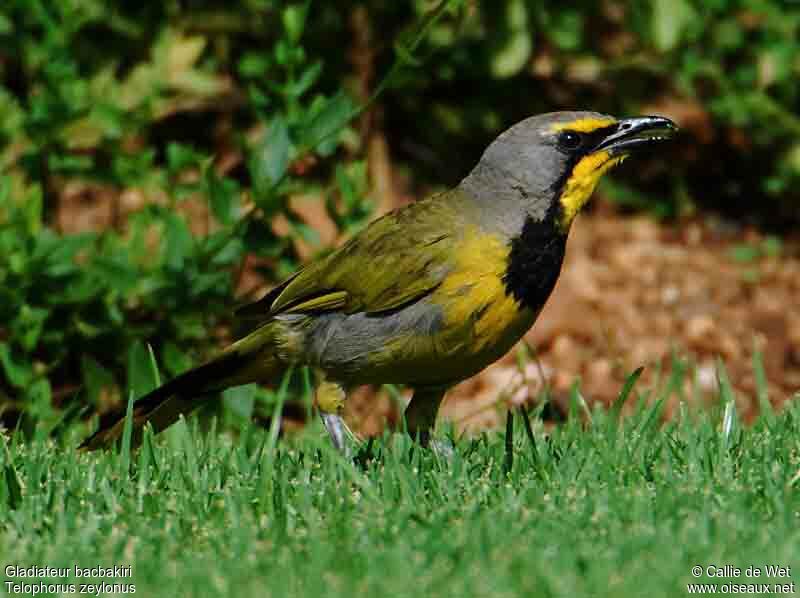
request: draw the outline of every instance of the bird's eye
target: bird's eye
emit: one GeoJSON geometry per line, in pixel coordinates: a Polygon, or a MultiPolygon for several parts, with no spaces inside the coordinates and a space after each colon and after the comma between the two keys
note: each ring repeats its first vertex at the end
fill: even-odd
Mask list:
{"type": "Polygon", "coordinates": [[[558,143],[561,148],[568,150],[576,150],[582,145],[582,138],[578,133],[571,131],[563,131],[558,138],[558,143]]]}

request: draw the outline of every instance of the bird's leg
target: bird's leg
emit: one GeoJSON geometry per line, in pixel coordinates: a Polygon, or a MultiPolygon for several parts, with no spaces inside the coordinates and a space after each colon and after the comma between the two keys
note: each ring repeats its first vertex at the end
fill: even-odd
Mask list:
{"type": "MultiPolygon", "coordinates": [[[[412,399],[405,411],[406,426],[409,435],[424,447],[428,447],[430,443],[430,437],[434,427],[439,407],[447,390],[446,387],[415,388],[412,399]]],[[[438,449],[438,443],[434,443],[433,449],[438,449]]]]}
{"type": "Polygon", "coordinates": [[[353,434],[347,427],[340,415],[343,409],[346,397],[346,393],[343,387],[339,383],[323,380],[317,386],[315,400],[320,412],[323,423],[334,445],[338,451],[347,457],[348,453],[347,437],[354,438],[353,434]]]}

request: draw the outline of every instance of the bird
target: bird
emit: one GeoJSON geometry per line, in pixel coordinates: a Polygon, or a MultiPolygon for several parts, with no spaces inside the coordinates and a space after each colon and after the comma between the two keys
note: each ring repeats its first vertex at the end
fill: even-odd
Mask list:
{"type": "MultiPolygon", "coordinates": [[[[315,402],[335,446],[342,451],[344,441],[341,415],[349,390],[365,384],[402,384],[414,390],[404,414],[407,432],[421,445],[428,447],[440,404],[449,388],[473,376],[503,356],[532,327],[560,276],[570,228],[602,176],[629,156],[673,138],[678,126],[663,116],[620,118],[592,111],[560,111],[531,116],[506,129],[487,148],[471,172],[454,188],[405,206],[376,219],[333,252],[304,266],[260,299],[237,310],[237,315],[257,322],[254,329],[207,362],[173,378],[132,404],[133,444],[140,442],[144,425],[149,424],[156,434],[199,406],[203,400],[227,388],[250,383],[274,383],[289,367],[311,367],[316,376],[315,402]]],[[[90,450],[107,447],[122,435],[126,411],[122,408],[103,417],[98,429],[79,448],[90,450]]]]}

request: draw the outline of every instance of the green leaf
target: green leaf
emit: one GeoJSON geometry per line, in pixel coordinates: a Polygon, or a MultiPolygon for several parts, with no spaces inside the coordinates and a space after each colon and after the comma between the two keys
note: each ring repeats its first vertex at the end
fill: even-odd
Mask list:
{"type": "Polygon", "coordinates": [[[0,35],[5,35],[13,33],[14,27],[13,22],[9,18],[2,14],[0,14],[0,35]]]}
{"type": "Polygon", "coordinates": [[[80,317],[76,317],[73,323],[78,333],[87,338],[94,338],[100,336],[103,332],[103,327],[89,322],[80,317]]]}
{"type": "Polygon", "coordinates": [[[85,354],[81,356],[81,368],[83,383],[87,391],[88,399],[92,404],[97,405],[101,393],[103,389],[111,387],[114,383],[114,375],[106,369],[95,359],[91,356],[85,354]]]}
{"type": "Polygon", "coordinates": [[[168,169],[171,175],[175,176],[185,169],[195,167],[203,160],[203,156],[192,148],[183,144],[173,142],[168,145],[166,151],[168,169]]]}
{"type": "Polygon", "coordinates": [[[317,80],[322,72],[322,61],[316,61],[307,68],[303,72],[298,80],[288,85],[285,90],[287,94],[293,97],[298,98],[304,94],[317,80]]]}
{"type": "Polygon", "coordinates": [[[235,180],[218,176],[209,161],[204,170],[204,177],[209,204],[216,219],[222,224],[227,226],[233,224],[237,218],[237,214],[239,187],[235,180]]]}
{"type": "Polygon", "coordinates": [[[297,4],[291,5],[284,9],[281,16],[283,25],[286,32],[287,36],[292,43],[297,44],[301,38],[304,28],[309,6],[308,2],[301,4],[297,4]]]}
{"type": "Polygon", "coordinates": [[[79,270],[76,260],[80,252],[88,249],[97,239],[97,233],[83,233],[58,236],[54,234],[48,229],[44,229],[36,238],[36,243],[35,255],[40,255],[46,259],[46,273],[52,276],[62,276],[79,270]]]}
{"type": "Polygon", "coordinates": [[[344,128],[357,112],[355,105],[348,95],[343,92],[340,92],[334,96],[329,98],[304,129],[302,135],[302,147],[309,149],[315,149],[324,141],[344,128]]]}
{"type": "MultiPolygon", "coordinates": [[[[10,176],[4,174],[0,176],[0,206],[3,206],[7,204],[10,206],[12,204],[11,193],[13,186],[10,176]]],[[[7,99],[7,91],[4,90],[0,92],[0,102],[7,99]]],[[[4,106],[1,102],[0,106],[4,106]]]]}
{"type": "Polygon", "coordinates": [[[514,75],[521,71],[527,63],[531,55],[533,47],[533,31],[529,28],[527,8],[522,0],[513,0],[506,5],[505,21],[498,32],[490,61],[491,73],[498,78],[506,78],[514,75]]]}
{"type": "Polygon", "coordinates": [[[691,4],[686,0],[654,0],[651,18],[651,30],[654,43],[657,49],[663,52],[671,50],[681,42],[686,28],[697,16],[691,4]]]}
{"type": "Polygon", "coordinates": [[[43,211],[43,195],[40,187],[37,186],[26,196],[23,208],[24,210],[27,232],[32,235],[37,234],[41,228],[43,211]]]}
{"type": "Polygon", "coordinates": [[[55,172],[67,175],[78,175],[83,174],[92,169],[94,165],[94,161],[92,157],[88,155],[78,155],[66,154],[62,155],[56,154],[48,156],[48,168],[55,172]]]}
{"type": "Polygon", "coordinates": [[[750,263],[756,261],[760,256],[760,249],[754,245],[744,244],[740,244],[729,249],[728,254],[732,260],[742,263],[750,263]]]}
{"type": "Polygon", "coordinates": [[[419,67],[422,65],[422,61],[415,57],[411,48],[415,37],[415,32],[411,31],[399,34],[393,45],[393,48],[397,57],[398,63],[408,67],[419,67]]]}
{"type": "Polygon", "coordinates": [[[268,53],[246,52],[239,61],[237,69],[240,75],[244,77],[257,78],[263,77],[271,66],[272,60],[268,53]]]}
{"type": "Polygon", "coordinates": [[[580,11],[576,10],[564,10],[558,12],[553,15],[553,19],[547,29],[547,34],[550,40],[561,50],[570,52],[580,50],[584,40],[584,17],[580,11]]]}
{"type": "Polygon", "coordinates": [[[49,310],[41,308],[35,308],[27,305],[23,305],[18,316],[11,324],[11,331],[15,338],[27,352],[32,351],[37,344],[44,327],[45,322],[49,314],[49,310]]]}
{"type": "Polygon", "coordinates": [[[762,247],[763,254],[767,257],[775,258],[780,256],[782,254],[783,244],[781,238],[771,235],[766,237],[765,237],[762,243],[762,247]]]}
{"type": "Polygon", "coordinates": [[[11,385],[20,388],[26,387],[30,382],[33,376],[32,367],[29,361],[16,360],[12,354],[10,346],[5,342],[0,342],[0,364],[7,380],[11,385]]]}
{"type": "MultiPolygon", "coordinates": [[[[92,270],[95,275],[99,277],[102,281],[121,294],[125,294],[133,290],[140,280],[140,274],[135,267],[123,260],[123,255],[109,255],[107,256],[98,256],[92,263],[92,270]]],[[[83,290],[88,293],[92,288],[88,288],[83,290]]]]}
{"type": "Polygon", "coordinates": [[[193,363],[186,353],[181,350],[177,345],[168,341],[164,343],[161,354],[163,364],[167,371],[174,376],[178,375],[189,369],[193,363]]]}
{"type": "Polygon", "coordinates": [[[26,390],[25,396],[26,402],[26,409],[35,419],[39,420],[52,417],[54,413],[54,407],[52,403],[52,390],[49,380],[45,378],[38,378],[30,384],[26,390]]]}
{"type": "Polygon", "coordinates": [[[75,303],[86,303],[103,292],[106,287],[105,279],[100,276],[90,275],[78,279],[72,280],[63,286],[60,293],[47,297],[48,304],[53,305],[57,305],[75,303]]]}
{"type": "Polygon", "coordinates": [[[194,240],[189,229],[184,216],[177,213],[168,213],[164,219],[165,262],[167,266],[174,270],[179,270],[183,269],[186,258],[190,255],[194,245],[194,240]]]}
{"type": "Polygon", "coordinates": [[[267,195],[282,179],[288,167],[292,147],[287,123],[283,115],[277,115],[271,122],[261,141],[253,153],[250,163],[250,173],[258,194],[262,196],[267,195]]]}
{"type": "Polygon", "coordinates": [[[214,253],[210,263],[215,266],[229,266],[237,262],[242,258],[244,251],[244,246],[242,240],[238,238],[228,238],[214,253]]]}
{"type": "Polygon", "coordinates": [[[291,228],[293,236],[297,236],[313,246],[318,246],[321,242],[319,232],[314,228],[302,222],[293,223],[293,221],[291,228]]]}

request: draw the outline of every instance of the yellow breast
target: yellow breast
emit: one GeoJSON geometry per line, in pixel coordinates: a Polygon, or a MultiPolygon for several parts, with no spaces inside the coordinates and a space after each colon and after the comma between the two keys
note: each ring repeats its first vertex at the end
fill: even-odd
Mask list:
{"type": "Polygon", "coordinates": [[[509,346],[531,325],[534,315],[530,310],[521,306],[506,290],[503,279],[508,264],[509,246],[496,237],[477,230],[469,230],[454,257],[455,262],[453,270],[445,279],[432,298],[434,302],[442,306],[444,311],[445,329],[454,333],[468,335],[465,344],[472,352],[480,352],[498,346],[509,346]]]}

